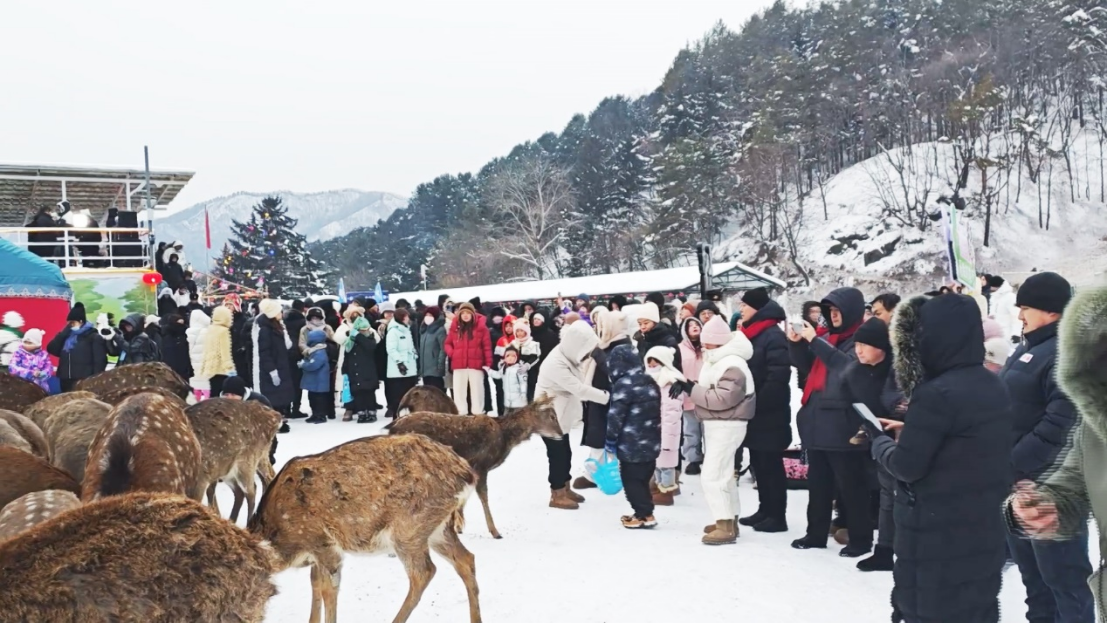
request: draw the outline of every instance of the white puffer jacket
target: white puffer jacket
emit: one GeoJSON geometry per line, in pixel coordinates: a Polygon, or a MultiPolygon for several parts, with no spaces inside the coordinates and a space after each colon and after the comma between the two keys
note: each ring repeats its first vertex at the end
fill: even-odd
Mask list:
{"type": "Polygon", "coordinates": [[[212,321],[203,311],[196,309],[191,312],[189,319],[189,327],[186,331],[189,348],[190,361],[195,375],[188,381],[193,389],[210,390],[210,378],[201,376],[199,372],[203,369],[204,355],[204,346],[206,334],[210,327],[212,321]]]}
{"type": "Polygon", "coordinates": [[[1018,317],[1019,311],[1016,305],[1016,294],[1009,282],[1005,281],[989,298],[990,315],[1001,325],[1007,337],[1020,337],[1022,333],[1022,323],[1018,317]]]}

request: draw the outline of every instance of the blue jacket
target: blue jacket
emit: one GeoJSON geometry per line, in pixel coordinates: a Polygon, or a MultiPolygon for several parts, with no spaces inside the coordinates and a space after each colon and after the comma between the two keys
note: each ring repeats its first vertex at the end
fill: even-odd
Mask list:
{"type": "Polygon", "coordinates": [[[1016,480],[1029,479],[1034,480],[1046,472],[1053,464],[1067,442],[1068,436],[1077,419],[1077,410],[1057,384],[1054,373],[1057,350],[1057,322],[1025,334],[1025,343],[1017,348],[998,375],[1006,386],[1012,405],[1012,461],[1016,480]]]}
{"type": "Polygon", "coordinates": [[[607,355],[608,372],[612,381],[607,422],[606,447],[615,447],[618,460],[622,462],[643,463],[657,460],[661,450],[661,402],[660,389],[653,379],[646,374],[642,361],[632,346],[618,346],[607,355]]]}
{"type": "Polygon", "coordinates": [[[330,391],[330,366],[326,346],[326,334],[321,330],[312,330],[307,337],[308,350],[300,364],[302,371],[301,389],[309,392],[324,393],[330,391]]]}

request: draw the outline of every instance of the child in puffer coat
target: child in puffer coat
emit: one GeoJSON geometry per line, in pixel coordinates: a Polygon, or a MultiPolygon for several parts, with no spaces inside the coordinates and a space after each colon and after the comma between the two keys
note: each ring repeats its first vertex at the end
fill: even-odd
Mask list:
{"type": "Polygon", "coordinates": [[[13,352],[9,363],[8,370],[10,374],[34,383],[51,394],[50,378],[54,376],[54,367],[46,350],[42,349],[42,340],[45,332],[40,329],[33,328],[26,331],[22,339],[21,347],[13,352]]]}
{"type": "Polygon", "coordinates": [[[657,345],[648,351],[646,357],[646,372],[658,384],[661,395],[661,449],[655,471],[654,477],[658,492],[653,495],[654,505],[673,506],[674,496],[679,490],[677,475],[678,460],[681,440],[683,409],[683,399],[679,396],[675,398],[669,395],[674,383],[686,381],[684,375],[674,367],[673,363],[676,353],[672,348],[657,345]]]}
{"type": "Polygon", "coordinates": [[[504,405],[506,414],[528,405],[527,395],[528,375],[530,365],[520,360],[520,352],[513,346],[508,346],[503,352],[498,368],[489,371],[490,377],[501,381],[504,394],[504,405]]]}
{"type": "Polygon", "coordinates": [[[661,399],[659,387],[647,374],[637,352],[631,346],[618,346],[609,353],[607,363],[612,384],[607,422],[605,450],[617,457],[625,494],[634,511],[633,515],[624,516],[620,519],[624,527],[630,529],[652,528],[657,524],[653,515],[654,507],[649,484],[654,472],[661,448],[661,399]]]}
{"type": "Polygon", "coordinates": [[[332,395],[330,391],[330,365],[326,347],[326,333],[320,329],[316,329],[309,332],[307,338],[307,348],[304,352],[304,357],[296,363],[302,370],[301,384],[300,389],[308,392],[309,402],[312,413],[311,417],[306,420],[307,423],[323,423],[327,421],[328,401],[332,399],[332,395]]]}

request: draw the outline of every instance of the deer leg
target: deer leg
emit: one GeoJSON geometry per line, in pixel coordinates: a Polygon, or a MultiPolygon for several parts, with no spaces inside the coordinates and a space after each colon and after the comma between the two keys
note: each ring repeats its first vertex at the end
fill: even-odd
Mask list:
{"type": "Polygon", "coordinates": [[[256,492],[255,474],[252,472],[247,472],[245,477],[240,484],[245,496],[247,507],[247,515],[246,520],[249,521],[253,516],[255,512],[256,492]]]}
{"type": "Polygon", "coordinates": [[[462,580],[466,588],[470,609],[470,623],[481,623],[481,619],[478,595],[479,591],[476,578],[475,561],[473,554],[466,549],[453,531],[446,527],[442,532],[442,539],[434,538],[430,546],[440,555],[449,560],[462,580]]]}
{"type": "Polygon", "coordinates": [[[243,504],[245,497],[242,489],[237,482],[233,481],[228,483],[231,487],[234,493],[234,500],[230,516],[230,520],[232,523],[236,523],[239,512],[243,504]]]}
{"type": "Polygon", "coordinates": [[[392,623],[406,623],[415,607],[419,602],[425,590],[435,573],[435,566],[430,558],[427,541],[424,540],[414,545],[402,545],[398,543],[395,548],[397,556],[404,565],[410,581],[409,590],[400,610],[394,619],[392,623]]]}
{"type": "Polygon", "coordinates": [[[321,571],[317,563],[312,563],[310,572],[312,595],[309,623],[320,623],[321,595],[322,597],[321,582],[321,571]]]}
{"type": "Polygon", "coordinates": [[[262,457],[257,464],[257,474],[261,481],[264,491],[275,478],[275,473],[273,467],[269,462],[267,457],[262,457]]]}
{"type": "Polygon", "coordinates": [[[488,476],[487,472],[479,475],[478,481],[476,485],[476,489],[485,515],[487,526],[494,539],[501,539],[502,537],[495,526],[491,513],[488,502],[487,480],[488,476]]]}
{"type": "Polygon", "coordinates": [[[218,480],[209,484],[206,490],[206,496],[209,507],[214,511],[217,516],[220,515],[217,498],[215,493],[218,480]]]}

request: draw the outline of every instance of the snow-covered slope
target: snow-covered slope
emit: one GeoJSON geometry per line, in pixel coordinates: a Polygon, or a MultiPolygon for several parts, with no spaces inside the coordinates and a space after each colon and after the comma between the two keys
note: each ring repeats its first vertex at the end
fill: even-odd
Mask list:
{"type": "Polygon", "coordinates": [[[280,196],[288,207],[290,216],[299,220],[297,229],[311,241],[329,239],[346,233],[358,227],[370,226],[387,217],[395,210],[406,205],[407,199],[396,194],[346,189],[314,193],[298,193],[283,191],[264,193],[241,192],[209,200],[160,218],[154,224],[160,240],[178,239],[184,242],[191,258],[203,257],[204,244],[204,211],[208,211],[212,233],[212,254],[218,253],[229,236],[232,219],[243,220],[248,219],[252,207],[268,195],[280,196]]]}
{"type": "MultiPolygon", "coordinates": [[[[852,284],[871,292],[892,285],[898,292],[931,289],[946,280],[945,244],[940,225],[929,221],[924,231],[889,214],[886,206],[891,200],[905,205],[905,197],[921,198],[927,190],[927,210],[936,210],[938,196],[953,194],[949,182],[957,168],[950,144],[932,143],[915,145],[910,155],[902,151],[881,155],[848,168],[829,180],[824,193],[828,218],[824,220],[824,204],[817,189],[806,198],[801,211],[792,210],[789,216],[802,222],[798,246],[800,263],[813,277],[812,289],[819,291],[830,285],[852,284]],[[906,171],[906,183],[901,183],[898,168],[906,171]]],[[[969,198],[964,223],[969,223],[970,239],[977,248],[976,263],[977,271],[1006,275],[1018,283],[1033,271],[1053,270],[1064,275],[1078,286],[1106,281],[1106,208],[1100,197],[1102,162],[1094,133],[1079,133],[1072,149],[1076,196],[1072,198],[1064,161],[1056,161],[1050,174],[1044,165],[1040,184],[1032,183],[1025,168],[1012,172],[998,194],[999,208],[992,213],[989,247],[984,247],[984,214],[975,197],[981,193],[981,172],[973,167],[961,196],[969,198]],[[1045,228],[1049,203],[1049,229],[1045,228]],[[1044,226],[1040,227],[1040,205],[1044,226]]],[[[717,247],[717,260],[733,259],[763,268],[776,276],[787,275],[793,283],[802,283],[783,251],[771,260],[746,231],[738,233],[717,247]]],[[[999,182],[992,177],[990,185],[995,188],[999,182]]]]}

